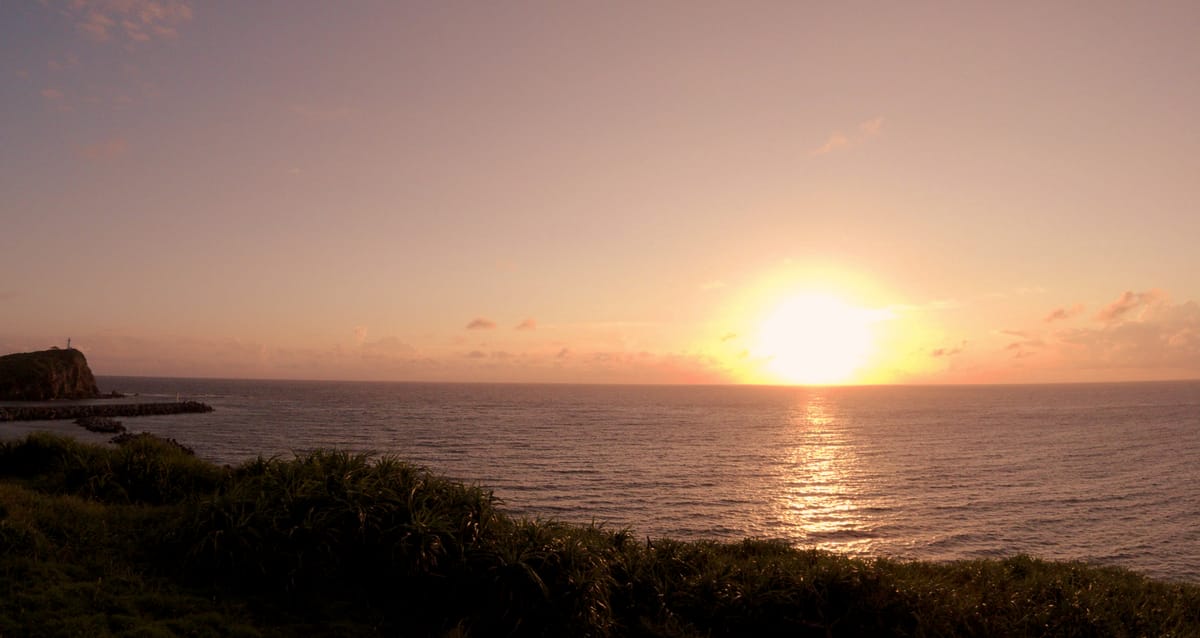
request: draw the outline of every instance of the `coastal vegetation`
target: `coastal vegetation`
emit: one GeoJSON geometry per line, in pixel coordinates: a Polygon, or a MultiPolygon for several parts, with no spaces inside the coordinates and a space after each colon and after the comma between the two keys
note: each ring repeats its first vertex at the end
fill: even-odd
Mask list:
{"type": "Polygon", "coordinates": [[[1025,556],[944,564],[860,559],[763,540],[723,543],[640,538],[627,531],[511,517],[487,489],[446,479],[395,458],[319,450],[289,459],[259,458],[231,468],[207,463],[176,442],[145,435],[123,435],[114,446],[96,446],[46,434],[0,444],[0,636],[274,636],[303,635],[524,636],[960,636],[1200,636],[1200,585],[1154,581],[1125,569],[1043,561],[1025,556]]]}

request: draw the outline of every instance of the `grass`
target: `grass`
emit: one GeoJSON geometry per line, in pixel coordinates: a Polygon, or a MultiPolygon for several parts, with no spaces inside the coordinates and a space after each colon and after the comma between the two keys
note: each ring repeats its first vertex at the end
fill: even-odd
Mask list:
{"type": "Polygon", "coordinates": [[[940,564],[859,559],[767,541],[728,543],[636,539],[627,531],[512,518],[485,489],[447,480],[394,458],[319,451],[287,460],[261,458],[226,469],[199,460],[176,444],[149,436],[126,437],[118,447],[88,446],[66,438],[37,434],[0,445],[0,636],[561,636],[1200,636],[1200,585],[1152,581],[1128,570],[1043,561],[1028,557],[940,564]]]}

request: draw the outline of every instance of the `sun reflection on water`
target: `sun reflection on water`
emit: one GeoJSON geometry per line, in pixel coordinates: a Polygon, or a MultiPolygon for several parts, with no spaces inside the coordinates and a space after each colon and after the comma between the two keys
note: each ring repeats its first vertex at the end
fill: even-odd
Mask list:
{"type": "Polygon", "coordinates": [[[836,404],[826,392],[811,392],[794,408],[790,421],[781,494],[777,504],[777,516],[794,541],[802,545],[847,552],[862,551],[871,538],[867,519],[858,511],[861,498],[858,480],[859,462],[854,443],[838,417],[836,404]]]}

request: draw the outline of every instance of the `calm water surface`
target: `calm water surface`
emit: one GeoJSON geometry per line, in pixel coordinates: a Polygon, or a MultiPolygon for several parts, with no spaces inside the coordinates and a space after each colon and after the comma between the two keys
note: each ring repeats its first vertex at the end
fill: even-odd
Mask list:
{"type": "MultiPolygon", "coordinates": [[[[447,475],[491,487],[511,511],[527,515],[627,527],[641,535],[725,539],[766,536],[848,553],[939,560],[1030,554],[1052,559],[1078,559],[1129,567],[1158,578],[1200,582],[1200,382],[1039,386],[813,388],[514,385],[235,381],[101,377],[101,389],[143,394],[143,398],[197,398],[217,408],[212,414],[125,418],[126,427],[172,437],[193,446],[201,456],[222,463],[324,447],[397,454],[447,475]]],[[[89,440],[105,440],[65,421],[0,424],[0,437],[53,428],[89,440]]]]}

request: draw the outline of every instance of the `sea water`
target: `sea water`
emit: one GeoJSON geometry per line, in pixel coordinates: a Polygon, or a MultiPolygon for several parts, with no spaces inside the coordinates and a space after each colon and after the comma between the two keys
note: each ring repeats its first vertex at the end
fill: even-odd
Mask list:
{"type": "MultiPolygon", "coordinates": [[[[1027,553],[1043,558],[1125,566],[1159,579],[1200,582],[1200,382],[1003,386],[912,386],[813,388],[728,386],[607,386],[317,382],[100,377],[100,387],[154,399],[198,399],[216,407],[213,413],[123,419],[129,429],[175,438],[214,462],[232,464],[260,455],[286,457],[319,447],[394,455],[427,466],[438,473],[491,488],[514,514],[631,529],[638,536],[701,539],[780,538],[797,544],[853,554],[945,561],[1027,553]]],[[[0,423],[0,437],[53,428],[87,440],[106,440],[67,422],[0,423]]]]}

